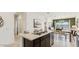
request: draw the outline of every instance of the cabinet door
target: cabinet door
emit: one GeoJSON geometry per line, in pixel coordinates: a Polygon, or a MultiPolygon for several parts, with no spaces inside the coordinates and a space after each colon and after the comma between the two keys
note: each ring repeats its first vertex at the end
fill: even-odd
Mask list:
{"type": "Polygon", "coordinates": [[[47,34],[46,37],[46,47],[50,47],[50,34],[47,34]]]}
{"type": "Polygon", "coordinates": [[[33,41],[30,41],[24,38],[23,39],[23,46],[26,47],[33,47],[33,41]]]}
{"type": "Polygon", "coordinates": [[[41,37],[41,47],[46,47],[46,36],[42,36],[44,37],[41,37]]]}
{"type": "Polygon", "coordinates": [[[41,39],[42,38],[39,38],[33,41],[33,46],[36,47],[40,47],[41,39]]]}

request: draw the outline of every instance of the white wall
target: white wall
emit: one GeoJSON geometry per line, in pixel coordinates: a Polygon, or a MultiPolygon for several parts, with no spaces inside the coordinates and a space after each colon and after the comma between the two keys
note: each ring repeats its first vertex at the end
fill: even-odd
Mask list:
{"type": "Polygon", "coordinates": [[[44,17],[45,14],[41,12],[27,12],[29,13],[25,13],[27,14],[26,21],[26,31],[32,32],[33,30],[33,19],[41,19],[41,23],[42,22],[46,19],[44,17]]]}
{"type": "Polygon", "coordinates": [[[0,27],[0,44],[9,44],[13,43],[14,39],[14,13],[10,12],[0,12],[0,17],[1,15],[4,21],[4,25],[1,29],[0,27]]]}
{"type": "Polygon", "coordinates": [[[48,13],[44,12],[27,12],[26,15],[27,13],[26,22],[26,31],[31,31],[29,32],[33,31],[33,19],[38,19],[36,18],[40,19],[38,18],[42,19],[42,23],[47,17],[48,21],[51,20],[61,18],[67,18],[74,17],[79,18],[79,12],[52,12],[48,13]]]}

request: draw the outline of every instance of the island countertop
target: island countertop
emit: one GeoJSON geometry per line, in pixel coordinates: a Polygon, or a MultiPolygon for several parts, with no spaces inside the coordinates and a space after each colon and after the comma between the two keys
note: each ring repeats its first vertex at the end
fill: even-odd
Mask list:
{"type": "Polygon", "coordinates": [[[31,41],[41,37],[48,34],[52,32],[53,31],[49,31],[44,33],[43,33],[40,35],[36,35],[32,33],[24,34],[26,33],[20,33],[19,36],[23,37],[31,41]]]}

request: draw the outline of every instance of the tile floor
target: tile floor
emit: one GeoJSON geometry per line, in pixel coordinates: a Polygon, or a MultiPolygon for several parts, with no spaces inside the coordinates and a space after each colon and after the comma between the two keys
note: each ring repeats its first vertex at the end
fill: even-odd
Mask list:
{"type": "MultiPolygon", "coordinates": [[[[55,34],[54,37],[54,45],[51,46],[54,47],[76,47],[76,41],[72,40],[72,42],[69,42],[69,36],[66,40],[64,35],[59,35],[58,37],[58,34],[55,34]]],[[[75,36],[74,39],[76,40],[75,36]]]]}

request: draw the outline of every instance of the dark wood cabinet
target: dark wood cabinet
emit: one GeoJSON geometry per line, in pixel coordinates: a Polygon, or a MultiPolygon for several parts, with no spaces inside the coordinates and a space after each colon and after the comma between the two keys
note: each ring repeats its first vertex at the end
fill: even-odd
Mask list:
{"type": "Polygon", "coordinates": [[[33,41],[33,47],[40,47],[40,44],[41,40],[40,39],[42,38],[39,38],[33,41]]]}
{"type": "Polygon", "coordinates": [[[29,41],[28,39],[24,38],[23,39],[23,46],[26,47],[33,47],[33,41],[29,41]]]}
{"type": "Polygon", "coordinates": [[[49,34],[47,35],[46,36],[46,47],[50,47],[50,34],[49,34]]]}
{"type": "Polygon", "coordinates": [[[46,45],[46,36],[42,36],[44,37],[41,37],[41,47],[45,47],[46,45]]]}
{"type": "Polygon", "coordinates": [[[48,34],[44,36],[41,38],[41,47],[50,47],[50,34],[48,34]]]}
{"type": "Polygon", "coordinates": [[[24,38],[23,39],[24,45],[22,46],[27,47],[50,47],[50,33],[48,34],[43,36],[39,38],[32,40],[34,41],[29,41],[28,39],[24,38]]]}

